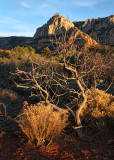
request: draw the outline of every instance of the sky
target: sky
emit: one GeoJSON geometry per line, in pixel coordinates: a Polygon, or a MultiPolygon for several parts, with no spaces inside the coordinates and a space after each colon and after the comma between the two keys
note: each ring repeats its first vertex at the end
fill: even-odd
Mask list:
{"type": "Polygon", "coordinates": [[[106,17],[113,14],[114,16],[114,0],[0,0],[0,37],[15,36],[21,36],[32,37],[35,33],[37,28],[40,27],[48,21],[54,14],[59,13],[64,17],[68,18],[71,21],[83,21],[91,18],[106,17]]]}

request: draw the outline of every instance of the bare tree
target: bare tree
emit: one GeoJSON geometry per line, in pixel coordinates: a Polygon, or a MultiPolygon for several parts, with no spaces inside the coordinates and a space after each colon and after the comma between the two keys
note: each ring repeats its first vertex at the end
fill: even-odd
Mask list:
{"type": "MultiPolygon", "coordinates": [[[[88,86],[89,82],[88,81],[93,77],[96,82],[98,74],[102,74],[102,68],[104,67],[101,60],[99,63],[99,59],[93,54],[88,52],[88,48],[85,46],[82,51],[78,49],[77,43],[75,43],[75,36],[71,35],[69,39],[68,35],[65,32],[63,35],[58,38],[55,36],[54,42],[53,40],[55,50],[54,51],[54,55],[59,57],[59,64],[50,61],[45,59],[46,60],[40,60],[35,62],[31,60],[31,62],[32,66],[30,71],[22,71],[18,69],[17,69],[16,73],[24,83],[20,84],[16,83],[17,87],[27,88],[31,89],[31,95],[31,96],[35,95],[32,92],[34,89],[36,92],[37,97],[38,95],[42,97],[42,99],[46,101],[46,103],[51,102],[53,103],[56,99],[66,94],[72,95],[74,99],[78,99],[78,104],[75,104],[79,107],[74,109],[73,110],[73,106],[66,105],[68,110],[72,114],[74,118],[75,124],[73,127],[77,132],[79,136],[82,140],[85,136],[82,131],[82,125],[80,117],[80,114],[82,110],[85,106],[87,102],[87,98],[90,91],[88,86]],[[62,88],[63,92],[61,93],[60,91],[62,88]],[[52,96],[50,92],[50,90],[52,92],[52,96]]],[[[94,84],[96,83],[94,82],[90,82],[94,84]]]]}
{"type": "Polygon", "coordinates": [[[30,60],[31,62],[31,68],[28,69],[30,70],[21,70],[17,68],[15,73],[14,76],[17,76],[17,80],[14,81],[17,87],[25,89],[29,89],[29,90],[31,93],[30,97],[35,96],[40,97],[40,100],[46,101],[46,103],[52,103],[56,101],[56,99],[66,94],[65,89],[66,89],[64,85],[60,83],[61,79],[58,73],[62,71],[62,66],[57,63],[54,61],[50,61],[50,60],[43,57],[41,57],[35,60],[30,60]],[[61,93],[60,93],[58,88],[62,88],[64,91],[61,93]]]}
{"type": "Polygon", "coordinates": [[[75,35],[73,38],[73,35],[69,38],[67,34],[63,34],[61,38],[57,39],[56,40],[55,49],[56,47],[55,54],[55,55],[59,55],[61,63],[68,74],[69,74],[70,71],[70,76],[62,75],[64,76],[60,79],[66,82],[71,82],[71,81],[78,87],[70,88],[70,86],[66,88],[67,90],[68,91],[78,95],[76,96],[79,97],[80,97],[78,100],[78,108],[74,110],[72,107],[70,107],[67,105],[68,110],[70,111],[74,118],[75,122],[75,126],[73,126],[74,130],[75,128],[78,134],[81,139],[86,138],[82,131],[82,126],[80,116],[80,114],[82,110],[85,106],[87,102],[88,93],[89,95],[90,93],[90,92],[88,84],[88,80],[92,78],[91,76],[93,76],[93,82],[92,82],[95,86],[96,84],[98,73],[100,77],[102,73],[102,68],[104,67],[102,61],[98,59],[98,55],[97,54],[97,58],[95,54],[88,52],[88,48],[85,46],[82,51],[77,49],[77,45],[75,43],[75,35]],[[82,100],[79,101],[79,100],[80,99],[82,100]]]}

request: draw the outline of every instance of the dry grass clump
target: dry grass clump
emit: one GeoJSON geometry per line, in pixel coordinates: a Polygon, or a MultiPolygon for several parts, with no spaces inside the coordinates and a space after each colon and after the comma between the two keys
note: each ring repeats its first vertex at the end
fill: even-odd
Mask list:
{"type": "Polygon", "coordinates": [[[17,117],[17,121],[22,130],[26,135],[30,141],[31,142],[33,143],[34,141],[37,146],[40,145],[48,143],[52,141],[54,137],[58,135],[68,124],[68,114],[67,110],[61,109],[54,105],[50,103],[46,105],[44,102],[39,102],[41,103],[37,103],[37,104],[25,107],[24,108],[22,113],[17,117]]]}
{"type": "Polygon", "coordinates": [[[114,115],[114,96],[113,96],[110,94],[108,94],[101,90],[97,89],[91,89],[91,95],[88,96],[88,101],[86,106],[82,111],[81,115],[85,120],[87,123],[91,123],[94,127],[94,125],[101,126],[101,125],[107,127],[111,129],[113,129],[114,115]]]}
{"type": "Polygon", "coordinates": [[[10,102],[14,102],[18,100],[18,95],[14,92],[12,90],[4,89],[2,90],[0,90],[0,99],[6,99],[12,101],[10,102]]]}

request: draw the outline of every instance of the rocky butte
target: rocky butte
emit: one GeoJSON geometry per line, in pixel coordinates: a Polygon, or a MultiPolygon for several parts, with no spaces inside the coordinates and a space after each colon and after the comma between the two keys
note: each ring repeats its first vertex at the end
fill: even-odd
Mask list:
{"type": "Polygon", "coordinates": [[[50,18],[48,22],[41,27],[37,28],[37,29],[33,37],[29,38],[30,37],[6,37],[0,38],[0,49],[10,49],[18,45],[23,46],[30,46],[36,49],[37,52],[40,53],[44,47],[50,47],[51,49],[52,43],[52,38],[54,42],[56,41],[55,36],[60,37],[63,35],[60,33],[66,33],[67,41],[69,41],[69,43],[75,43],[75,44],[80,46],[81,47],[84,45],[89,46],[93,44],[94,45],[99,45],[97,44],[105,45],[109,45],[114,46],[114,15],[109,16],[109,17],[94,19],[89,19],[85,21],[72,22],[70,21],[66,18],[57,13],[57,14],[50,18]]]}
{"type": "Polygon", "coordinates": [[[67,41],[68,41],[69,39],[70,43],[74,43],[79,45],[80,46],[84,46],[82,45],[87,44],[87,46],[90,46],[92,44],[97,45],[97,42],[90,37],[90,36],[85,33],[84,33],[79,29],[70,21],[66,18],[62,16],[58,13],[51,18],[50,19],[46,24],[41,27],[37,28],[36,32],[33,37],[28,43],[27,45],[29,45],[36,49],[39,53],[44,47],[50,47],[52,46],[51,39],[52,38],[54,42],[56,41],[55,36],[55,35],[61,37],[62,35],[62,33],[66,33],[67,41]]]}
{"type": "Polygon", "coordinates": [[[20,45],[20,46],[25,42],[31,39],[31,37],[22,37],[12,36],[10,37],[0,37],[0,49],[11,49],[18,45],[20,45]]]}
{"type": "Polygon", "coordinates": [[[114,46],[114,15],[112,15],[108,17],[95,19],[96,18],[92,19],[89,19],[85,21],[75,22],[73,22],[75,26],[76,27],[80,29],[82,31],[86,33],[100,44],[103,45],[109,45],[114,46]]]}
{"type": "Polygon", "coordinates": [[[64,17],[63,17],[58,13],[56,14],[51,18],[50,19],[46,24],[39,28],[37,30],[33,38],[46,37],[44,36],[55,35],[59,35],[64,32],[67,32],[70,28],[74,28],[74,24],[64,17]]]}

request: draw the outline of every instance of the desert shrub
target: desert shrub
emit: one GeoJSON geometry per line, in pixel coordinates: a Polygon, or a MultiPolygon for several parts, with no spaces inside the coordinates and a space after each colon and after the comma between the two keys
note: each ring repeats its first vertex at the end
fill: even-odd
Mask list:
{"type": "Polygon", "coordinates": [[[34,49],[30,47],[22,47],[18,46],[16,47],[10,51],[11,50],[0,50],[0,85],[3,86],[7,85],[7,82],[8,84],[10,79],[10,83],[12,81],[12,77],[11,73],[14,73],[16,69],[17,68],[21,68],[22,70],[26,70],[31,67],[31,64],[30,59],[38,59],[34,49]]]}
{"type": "Polygon", "coordinates": [[[0,57],[5,58],[10,58],[11,51],[9,50],[1,50],[0,48],[0,57]]]}
{"type": "Polygon", "coordinates": [[[51,57],[51,52],[49,48],[47,47],[45,47],[42,51],[42,55],[47,57],[47,58],[51,57]]]}
{"type": "Polygon", "coordinates": [[[24,63],[29,60],[31,60],[29,59],[35,57],[36,53],[35,55],[35,50],[31,47],[22,47],[18,46],[16,47],[11,50],[0,50],[0,58],[3,58],[1,59],[0,60],[1,62],[3,60],[4,62],[4,59],[12,59],[10,60],[15,62],[15,64],[20,61],[20,63],[24,63]]]}
{"type": "Polygon", "coordinates": [[[11,61],[13,60],[6,58],[2,58],[4,59],[0,59],[0,84],[2,87],[8,83],[11,78],[11,76],[10,72],[14,72],[16,68],[16,63],[17,63],[19,62],[11,61]]]}
{"type": "Polygon", "coordinates": [[[86,122],[86,123],[90,125],[94,128],[94,127],[98,129],[104,128],[105,129],[107,128],[112,130],[114,129],[113,125],[114,127],[114,101],[113,103],[114,97],[110,94],[104,92],[104,91],[97,89],[91,89],[91,93],[88,97],[88,101],[86,106],[85,107],[82,111],[81,115],[86,122]]]}
{"type": "Polygon", "coordinates": [[[100,54],[105,55],[109,53],[112,53],[113,49],[114,48],[108,45],[100,45],[94,46],[96,45],[91,45],[89,49],[90,53],[92,51],[102,53],[100,54]]]}
{"type": "Polygon", "coordinates": [[[32,57],[35,56],[35,50],[31,47],[22,47],[18,46],[14,48],[11,50],[11,57],[13,57],[17,59],[22,61],[26,61],[32,57]]]}
{"type": "Polygon", "coordinates": [[[38,103],[37,104],[25,107],[24,108],[22,113],[17,117],[17,121],[22,130],[26,135],[30,141],[31,142],[33,143],[34,141],[37,146],[40,145],[48,143],[52,141],[54,137],[58,135],[63,129],[64,128],[65,128],[67,124],[68,116],[67,111],[63,109],[61,109],[50,103],[46,105],[44,101],[44,103],[42,102],[38,103]]]}

